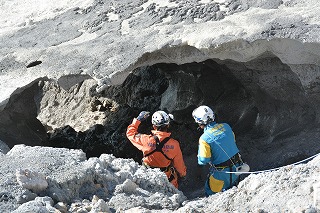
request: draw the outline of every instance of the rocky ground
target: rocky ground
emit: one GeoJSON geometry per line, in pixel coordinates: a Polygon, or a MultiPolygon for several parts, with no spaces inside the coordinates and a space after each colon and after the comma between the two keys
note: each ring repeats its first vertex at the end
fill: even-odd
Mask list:
{"type": "Polygon", "coordinates": [[[287,166],[274,171],[252,174],[240,182],[238,186],[226,191],[206,198],[200,197],[189,200],[182,192],[174,188],[167,180],[166,176],[160,171],[156,169],[146,169],[131,159],[116,158],[112,155],[104,154],[99,157],[86,158],[85,153],[79,150],[61,148],[33,147],[22,145],[17,145],[6,154],[0,154],[0,169],[1,173],[0,196],[0,212],[13,212],[17,213],[28,212],[168,212],[306,212],[320,212],[320,156],[302,164],[287,166]]]}
{"type": "Polygon", "coordinates": [[[100,211],[107,212],[116,210],[127,209],[138,206],[142,206],[148,208],[160,209],[164,208],[175,209],[187,198],[182,193],[174,188],[167,180],[166,176],[160,171],[153,171],[143,168],[131,159],[118,159],[111,155],[104,154],[97,158],[86,159],[85,153],[80,150],[73,150],[62,148],[34,147],[29,147],[22,145],[17,145],[6,154],[1,154],[1,212],[54,212],[54,208],[58,209],[62,212],[66,212],[67,208],[71,212],[89,211],[96,212],[100,211]]]}

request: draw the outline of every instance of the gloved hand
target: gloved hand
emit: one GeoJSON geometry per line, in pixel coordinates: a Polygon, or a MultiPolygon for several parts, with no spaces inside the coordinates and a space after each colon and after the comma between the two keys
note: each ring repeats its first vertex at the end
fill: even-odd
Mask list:
{"type": "Polygon", "coordinates": [[[150,115],[150,112],[146,111],[141,111],[137,118],[137,120],[141,121],[141,122],[146,120],[150,115]]]}

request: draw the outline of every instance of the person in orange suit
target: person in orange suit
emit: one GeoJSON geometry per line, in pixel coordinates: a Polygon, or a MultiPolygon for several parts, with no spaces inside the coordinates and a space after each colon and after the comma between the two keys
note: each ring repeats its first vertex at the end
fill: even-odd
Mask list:
{"type": "Polygon", "coordinates": [[[146,111],[142,111],[137,118],[134,118],[131,124],[128,126],[126,134],[128,139],[130,140],[133,145],[143,152],[143,157],[142,162],[146,167],[153,168],[158,168],[166,174],[170,183],[172,183],[178,189],[178,180],[185,181],[186,175],[186,167],[183,158],[182,152],[178,141],[170,137],[171,133],[169,132],[170,118],[166,112],[162,111],[157,111],[152,115],[152,119],[153,129],[151,134],[141,134],[138,132],[138,128],[141,122],[145,121],[149,117],[150,113],[146,111]]]}

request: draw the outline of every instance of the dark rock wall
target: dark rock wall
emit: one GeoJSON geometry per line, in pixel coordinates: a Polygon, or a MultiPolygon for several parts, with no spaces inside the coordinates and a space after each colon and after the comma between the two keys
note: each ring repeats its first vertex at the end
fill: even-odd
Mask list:
{"type": "Polygon", "coordinates": [[[16,144],[24,144],[32,146],[42,144],[47,141],[47,136],[46,131],[41,122],[37,118],[37,104],[39,100],[37,98],[41,92],[41,88],[38,83],[39,79],[22,88],[17,89],[11,96],[10,100],[2,111],[0,111],[0,139],[4,142],[11,148],[16,144]]]}

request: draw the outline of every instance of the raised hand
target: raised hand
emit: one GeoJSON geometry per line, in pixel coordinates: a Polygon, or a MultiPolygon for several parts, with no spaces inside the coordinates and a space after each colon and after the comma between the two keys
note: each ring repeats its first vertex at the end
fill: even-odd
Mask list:
{"type": "Polygon", "coordinates": [[[141,121],[141,122],[146,120],[150,115],[150,112],[146,111],[141,111],[137,118],[137,120],[141,121]]]}

